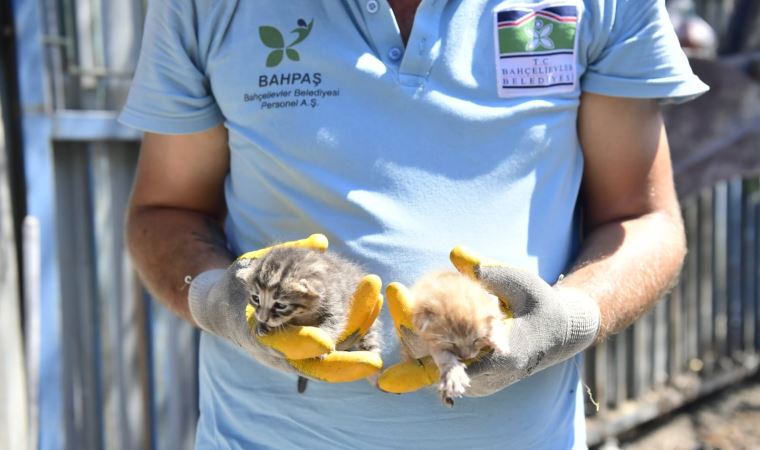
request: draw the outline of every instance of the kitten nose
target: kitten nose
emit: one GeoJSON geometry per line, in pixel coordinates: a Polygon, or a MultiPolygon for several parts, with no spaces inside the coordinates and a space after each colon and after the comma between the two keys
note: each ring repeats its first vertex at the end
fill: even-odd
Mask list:
{"type": "Polygon", "coordinates": [[[477,349],[470,350],[468,349],[462,349],[457,352],[457,356],[459,356],[460,360],[464,361],[469,360],[474,358],[479,354],[479,350],[477,349]]]}

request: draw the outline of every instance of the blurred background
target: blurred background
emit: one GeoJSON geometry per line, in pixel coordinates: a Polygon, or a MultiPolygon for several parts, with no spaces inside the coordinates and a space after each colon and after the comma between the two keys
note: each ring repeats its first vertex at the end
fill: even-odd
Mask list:
{"type": "MultiPolygon", "coordinates": [[[[191,449],[197,412],[196,350],[198,334],[148,298],[133,272],[122,244],[122,220],[139,148],[140,134],[115,122],[126,96],[139,51],[145,0],[0,0],[0,355],[0,449],[191,449]]],[[[713,90],[694,102],[665,108],[677,185],[689,238],[689,251],[680,284],[636,326],[588,352],[584,371],[591,394],[587,403],[589,445],[607,448],[760,448],[760,390],[758,383],[760,336],[760,0],[672,0],[667,3],[673,23],[695,71],[713,90]]]]}

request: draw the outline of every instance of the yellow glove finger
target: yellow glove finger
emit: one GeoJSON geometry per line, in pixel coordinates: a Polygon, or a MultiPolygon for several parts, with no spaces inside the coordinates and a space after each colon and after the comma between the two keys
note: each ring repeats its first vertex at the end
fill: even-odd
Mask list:
{"type": "Polygon", "coordinates": [[[299,360],[288,360],[289,364],[299,372],[308,377],[327,382],[334,383],[351,382],[361,380],[378,373],[383,368],[383,361],[378,353],[366,351],[335,351],[321,357],[299,360]]]}
{"type": "Polygon", "coordinates": [[[458,246],[453,249],[450,254],[450,259],[452,263],[459,272],[468,276],[475,281],[479,280],[480,272],[481,267],[500,267],[506,265],[498,261],[480,257],[475,253],[464,247],[458,246]]]}
{"type": "MultiPolygon", "coordinates": [[[[319,328],[306,326],[292,326],[281,330],[261,336],[257,336],[257,340],[264,345],[273,349],[284,355],[285,358],[294,360],[301,359],[314,358],[335,350],[335,344],[328,334],[319,328]]],[[[254,334],[256,325],[255,316],[255,310],[253,306],[248,304],[245,312],[249,330],[254,334]]]]}
{"type": "MultiPolygon", "coordinates": [[[[414,359],[396,364],[390,367],[381,374],[378,380],[378,387],[385,392],[401,394],[415,391],[434,384],[440,377],[439,370],[429,355],[418,359],[414,359]]],[[[424,354],[425,350],[417,338],[415,328],[412,321],[412,297],[410,292],[403,284],[395,282],[388,285],[386,289],[386,296],[388,304],[388,308],[401,343],[410,355],[424,354]]]]}
{"type": "Polygon", "coordinates": [[[327,238],[322,234],[312,234],[309,238],[277,244],[269,247],[245,253],[237,258],[238,260],[245,259],[258,259],[264,256],[274,248],[283,247],[292,247],[309,248],[314,250],[325,251],[329,244],[327,238]]]}
{"type": "MultiPolygon", "coordinates": [[[[505,267],[505,264],[497,260],[482,258],[475,253],[464,247],[458,246],[453,249],[450,254],[450,259],[452,263],[458,271],[476,281],[480,281],[481,271],[488,268],[495,267],[505,267]]],[[[508,299],[502,296],[498,296],[501,304],[501,309],[507,319],[513,319],[513,313],[510,307],[508,299]]]]}
{"type": "Polygon", "coordinates": [[[386,392],[398,394],[413,392],[431,385],[437,382],[441,376],[438,368],[430,356],[422,358],[403,362],[394,365],[390,367],[381,374],[378,380],[378,387],[382,390],[386,392]]]}
{"type": "Polygon", "coordinates": [[[367,332],[376,319],[383,305],[383,298],[381,293],[382,281],[377,275],[366,275],[359,283],[353,295],[346,327],[341,335],[338,339],[338,344],[346,344],[345,347],[350,347],[357,340],[367,332]]]}
{"type": "Polygon", "coordinates": [[[393,320],[398,336],[408,355],[413,358],[420,358],[428,354],[426,345],[418,336],[412,320],[412,309],[413,301],[411,293],[402,283],[393,282],[386,289],[386,294],[388,301],[389,311],[393,320]]]}
{"type": "MultiPolygon", "coordinates": [[[[378,380],[378,387],[382,390],[389,393],[401,394],[413,392],[430,386],[438,382],[440,378],[440,371],[430,355],[422,358],[401,362],[390,367],[381,374],[378,380]]],[[[493,352],[490,350],[483,350],[479,355],[464,362],[469,365],[476,362],[493,352]]]]}
{"type": "Polygon", "coordinates": [[[412,303],[410,291],[401,283],[395,282],[389,284],[386,289],[386,293],[389,311],[394,323],[398,336],[403,342],[409,333],[414,333],[415,329],[412,322],[412,303]]]}

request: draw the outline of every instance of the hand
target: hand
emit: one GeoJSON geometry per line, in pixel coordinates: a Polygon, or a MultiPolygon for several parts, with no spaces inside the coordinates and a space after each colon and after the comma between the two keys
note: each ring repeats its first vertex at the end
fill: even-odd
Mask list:
{"type": "Polygon", "coordinates": [[[374,275],[365,276],[355,290],[346,327],[336,343],[321,328],[305,326],[290,326],[283,330],[256,337],[254,309],[248,302],[248,293],[235,276],[238,270],[248,267],[253,260],[263,257],[273,248],[281,246],[298,246],[323,251],[329,246],[326,237],[322,235],[313,235],[306,239],[289,242],[243,254],[225,270],[213,270],[202,273],[192,281],[189,294],[189,306],[194,319],[202,329],[232,342],[263,363],[279,369],[297,373],[302,376],[328,382],[345,382],[356,381],[376,374],[383,366],[379,353],[364,351],[335,351],[336,344],[356,339],[367,332],[379,313],[383,302],[380,279],[374,275]]]}
{"type": "MultiPolygon", "coordinates": [[[[483,259],[458,246],[451,253],[451,261],[459,271],[481,282],[483,286],[500,299],[508,333],[508,349],[505,353],[483,352],[471,361],[466,361],[470,384],[464,395],[474,397],[492,394],[532,374],[565,360],[582,351],[594,342],[600,328],[600,311],[596,302],[580,291],[571,288],[553,287],[532,273],[496,262],[483,259]]],[[[401,341],[413,359],[390,367],[380,376],[378,386],[385,391],[395,393],[411,392],[436,383],[440,376],[435,364],[426,352],[411,322],[411,300],[409,290],[397,283],[392,283],[387,290],[389,309],[401,341]]]]}

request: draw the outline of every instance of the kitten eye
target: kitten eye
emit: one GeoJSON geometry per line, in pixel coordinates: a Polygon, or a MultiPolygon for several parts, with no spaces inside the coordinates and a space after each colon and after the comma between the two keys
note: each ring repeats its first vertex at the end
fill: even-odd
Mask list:
{"type": "Polygon", "coordinates": [[[259,306],[259,296],[256,294],[251,294],[250,301],[251,304],[255,307],[259,306]]]}
{"type": "Polygon", "coordinates": [[[277,311],[284,311],[288,306],[282,303],[275,303],[274,305],[274,309],[277,311]]]}

